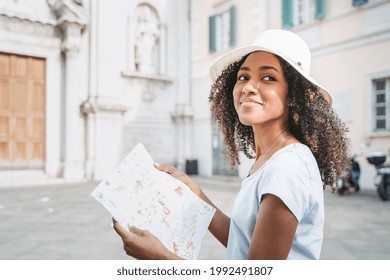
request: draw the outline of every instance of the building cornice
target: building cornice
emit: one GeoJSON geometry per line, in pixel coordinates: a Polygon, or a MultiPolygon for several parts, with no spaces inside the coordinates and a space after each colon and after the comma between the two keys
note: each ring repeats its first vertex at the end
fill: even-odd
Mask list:
{"type": "Polygon", "coordinates": [[[99,112],[103,112],[116,113],[123,114],[130,108],[127,105],[120,103],[105,102],[101,100],[91,100],[89,99],[85,101],[80,105],[80,109],[83,114],[95,114],[99,112]]]}
{"type": "Polygon", "coordinates": [[[313,58],[320,57],[326,55],[343,51],[371,44],[390,40],[390,30],[387,31],[370,34],[364,36],[333,44],[314,48],[311,50],[313,58]]]}
{"type": "Polygon", "coordinates": [[[83,6],[79,5],[74,2],[70,0],[47,0],[49,6],[57,18],[57,25],[63,28],[64,25],[71,24],[75,24],[79,25],[82,30],[88,24],[89,21],[83,6]]]}
{"type": "Polygon", "coordinates": [[[131,79],[149,80],[155,82],[169,83],[173,83],[174,79],[175,78],[170,76],[158,74],[147,74],[141,73],[134,71],[122,71],[121,73],[122,77],[128,78],[131,79]]]}
{"type": "Polygon", "coordinates": [[[53,26],[57,25],[57,23],[55,20],[47,18],[36,17],[32,15],[20,13],[18,13],[2,9],[0,9],[0,15],[2,15],[12,19],[17,19],[23,21],[28,21],[41,24],[53,26]]]}

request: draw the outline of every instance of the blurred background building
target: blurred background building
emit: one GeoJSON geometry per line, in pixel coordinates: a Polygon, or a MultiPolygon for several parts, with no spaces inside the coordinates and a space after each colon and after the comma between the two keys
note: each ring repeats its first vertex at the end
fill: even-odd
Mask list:
{"type": "Polygon", "coordinates": [[[249,43],[263,30],[284,28],[297,33],[308,43],[312,51],[312,75],[333,93],[335,110],[350,128],[351,152],[361,155],[358,159],[362,166],[362,188],[373,188],[374,168],[366,163],[365,155],[374,149],[390,153],[390,0],[143,0],[0,0],[0,175],[6,170],[34,170],[52,178],[59,177],[68,180],[102,180],[138,142],[143,142],[156,161],[177,166],[184,170],[206,176],[246,176],[252,162],[243,158],[241,165],[232,171],[222,153],[222,138],[214,125],[209,111],[208,96],[211,83],[207,69],[215,59],[230,49],[249,43]]]}

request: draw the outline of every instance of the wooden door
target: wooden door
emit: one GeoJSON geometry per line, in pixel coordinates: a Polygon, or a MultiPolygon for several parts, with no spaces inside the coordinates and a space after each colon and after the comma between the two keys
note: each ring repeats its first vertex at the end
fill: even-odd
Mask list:
{"type": "Polygon", "coordinates": [[[45,74],[46,68],[44,59],[1,53],[0,54],[0,168],[14,169],[15,168],[43,168],[45,155],[45,74]]]}

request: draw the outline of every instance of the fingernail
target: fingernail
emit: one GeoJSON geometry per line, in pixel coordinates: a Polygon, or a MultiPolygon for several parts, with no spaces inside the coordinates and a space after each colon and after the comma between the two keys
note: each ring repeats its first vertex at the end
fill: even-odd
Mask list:
{"type": "Polygon", "coordinates": [[[132,232],[135,228],[135,226],[128,225],[129,232],[132,232]]]}
{"type": "Polygon", "coordinates": [[[156,166],[160,166],[160,164],[156,162],[153,164],[156,166]]]}

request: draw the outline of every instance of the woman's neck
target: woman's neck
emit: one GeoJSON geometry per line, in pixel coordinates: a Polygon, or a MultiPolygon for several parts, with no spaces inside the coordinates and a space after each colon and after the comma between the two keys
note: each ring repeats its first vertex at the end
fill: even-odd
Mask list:
{"type": "Polygon", "coordinates": [[[268,153],[271,153],[275,149],[277,150],[281,143],[285,143],[288,137],[288,132],[287,127],[280,125],[277,126],[259,127],[253,127],[255,144],[256,154],[256,160],[260,157],[264,156],[268,153]]]}

